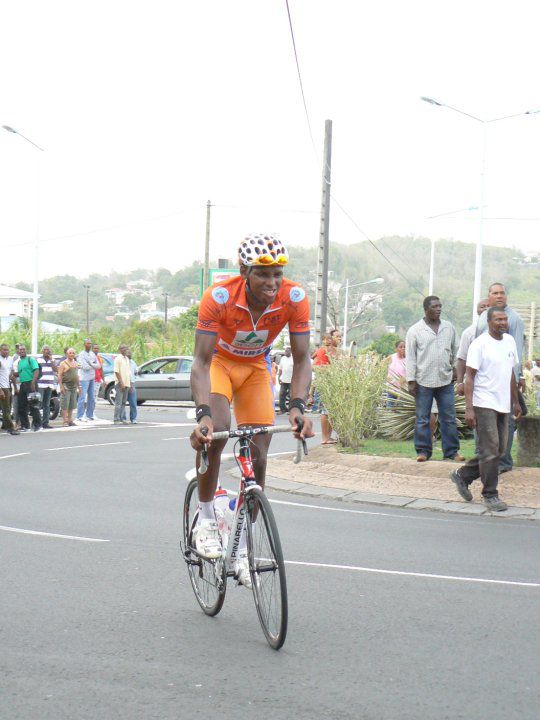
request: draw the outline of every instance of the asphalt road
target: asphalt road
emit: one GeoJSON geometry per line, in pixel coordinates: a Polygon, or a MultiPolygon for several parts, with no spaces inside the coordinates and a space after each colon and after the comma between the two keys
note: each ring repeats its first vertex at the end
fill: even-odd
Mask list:
{"type": "MultiPolygon", "coordinates": [[[[183,408],[143,407],[139,419],[157,424],[89,428],[0,437],[0,542],[2,565],[0,679],[0,713],[2,720],[159,719],[198,717],[295,719],[338,718],[345,720],[537,719],[540,715],[540,537],[538,525],[524,520],[472,517],[304,499],[290,494],[271,493],[288,565],[290,611],[289,636],[281,652],[271,651],[262,636],[250,592],[230,585],[223,612],[213,620],[203,615],[196,604],[178,547],[185,471],[194,463],[187,439],[192,424],[183,408]]],[[[275,436],[272,452],[293,449],[289,436],[275,436]]],[[[110,408],[100,405],[99,414],[110,418],[110,408]]]]}

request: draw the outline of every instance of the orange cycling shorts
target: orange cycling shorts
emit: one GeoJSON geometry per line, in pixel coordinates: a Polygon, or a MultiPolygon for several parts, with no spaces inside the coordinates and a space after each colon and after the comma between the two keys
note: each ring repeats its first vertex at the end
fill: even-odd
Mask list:
{"type": "Polygon", "coordinates": [[[270,368],[264,357],[252,360],[239,362],[235,359],[230,359],[216,352],[213,356],[210,369],[211,393],[224,395],[230,403],[234,399],[234,413],[238,425],[273,425],[275,420],[273,388],[271,382],[270,368]]]}

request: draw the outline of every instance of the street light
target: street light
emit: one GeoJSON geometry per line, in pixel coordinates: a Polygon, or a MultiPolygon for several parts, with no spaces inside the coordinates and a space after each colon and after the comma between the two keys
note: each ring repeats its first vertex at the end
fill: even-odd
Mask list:
{"type": "MultiPolygon", "coordinates": [[[[343,345],[342,343],[343,350],[346,350],[347,336],[348,307],[348,294],[350,288],[370,284],[380,284],[384,282],[384,278],[378,277],[373,279],[351,285],[350,286],[348,278],[346,281],[345,288],[345,303],[344,316],[343,339],[343,345]]],[[[337,291],[339,292],[342,288],[337,291]]]]}
{"type": "Polygon", "coordinates": [[[165,299],[165,304],[164,319],[165,331],[167,327],[168,315],[168,298],[170,293],[164,291],[163,296],[165,299]]]}
{"type": "MultiPolygon", "coordinates": [[[[33,355],[36,355],[38,350],[38,314],[39,310],[38,306],[39,274],[39,233],[40,211],[40,156],[38,153],[36,192],[36,203],[37,207],[36,214],[35,258],[33,293],[32,324],[32,330],[31,351],[33,355]]],[[[44,152],[44,149],[14,128],[8,125],[3,125],[2,128],[8,132],[13,134],[18,135],[31,145],[41,152],[44,152]]]]}
{"type": "Polygon", "coordinates": [[[423,96],[419,99],[434,106],[448,109],[472,119],[478,122],[482,125],[482,150],[481,179],[480,200],[479,207],[480,211],[479,232],[478,239],[476,245],[475,269],[472,312],[473,323],[476,317],[476,308],[481,295],[482,257],[484,225],[484,211],[485,175],[487,144],[487,125],[502,120],[540,113],[540,110],[530,110],[522,112],[489,119],[483,119],[430,97],[423,96]]]}
{"type": "MultiPolygon", "coordinates": [[[[432,237],[431,242],[430,269],[429,273],[428,292],[429,297],[433,294],[434,274],[435,243],[435,239],[432,237]]],[[[469,207],[447,212],[427,217],[428,220],[437,219],[441,217],[455,215],[462,212],[475,211],[479,209],[478,206],[471,206],[469,207]]]]}
{"type": "Polygon", "coordinates": [[[86,284],[82,285],[86,290],[86,330],[89,335],[90,330],[89,323],[89,292],[90,286],[86,284]]]}

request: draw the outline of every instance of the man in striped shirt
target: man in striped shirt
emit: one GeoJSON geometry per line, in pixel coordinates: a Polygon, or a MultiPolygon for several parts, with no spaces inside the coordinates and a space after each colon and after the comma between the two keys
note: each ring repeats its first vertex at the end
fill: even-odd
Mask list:
{"type": "Polygon", "coordinates": [[[414,436],[414,442],[418,462],[428,461],[432,454],[432,435],[430,424],[433,400],[437,401],[443,453],[444,458],[459,461],[465,460],[459,453],[460,446],[455,413],[453,377],[458,344],[455,328],[450,322],[441,319],[442,304],[438,296],[427,296],[423,302],[425,316],[409,329],[406,335],[406,376],[409,391],[416,399],[416,418],[414,436]]]}
{"type": "Polygon", "coordinates": [[[38,381],[38,389],[42,397],[42,411],[43,421],[42,425],[43,429],[50,429],[49,419],[50,417],[50,405],[52,392],[56,386],[57,382],[56,378],[57,372],[57,367],[52,355],[50,347],[46,345],[42,347],[42,356],[36,359],[41,369],[41,376],[38,381]]]}

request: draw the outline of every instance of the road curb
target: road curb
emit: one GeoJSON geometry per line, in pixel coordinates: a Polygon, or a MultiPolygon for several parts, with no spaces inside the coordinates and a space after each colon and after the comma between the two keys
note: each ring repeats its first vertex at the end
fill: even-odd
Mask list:
{"type": "MultiPolygon", "coordinates": [[[[278,491],[321,499],[336,500],[354,503],[398,507],[422,510],[428,510],[446,513],[454,513],[463,515],[490,516],[494,517],[523,519],[540,521],[540,509],[510,506],[505,512],[489,512],[486,507],[478,503],[470,503],[455,501],[445,501],[426,498],[419,498],[387,495],[369,492],[362,492],[346,489],[302,483],[266,475],[266,487],[278,491]]],[[[239,475],[239,469],[235,468],[228,471],[227,474],[238,479],[239,475]]]]}

